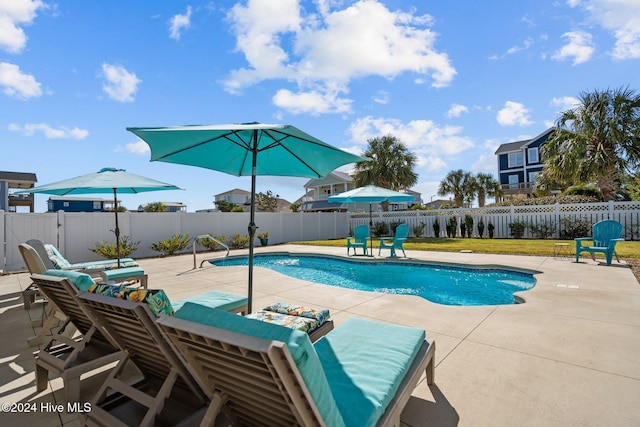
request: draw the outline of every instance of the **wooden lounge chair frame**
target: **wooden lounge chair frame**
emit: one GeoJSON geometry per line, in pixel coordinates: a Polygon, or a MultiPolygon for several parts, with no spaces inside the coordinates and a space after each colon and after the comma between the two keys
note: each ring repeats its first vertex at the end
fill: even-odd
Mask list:
{"type": "MultiPolygon", "coordinates": [[[[190,370],[210,395],[212,401],[205,418],[212,424],[219,415],[223,415],[234,425],[267,426],[322,426],[326,425],[286,345],[279,341],[257,338],[168,316],[161,316],[157,322],[185,361],[190,370]]],[[[434,384],[434,365],[435,343],[424,341],[386,411],[378,421],[376,426],[399,426],[401,413],[423,373],[426,371],[427,383],[434,384]]]]}
{"type": "Polygon", "coordinates": [[[72,283],[66,278],[36,274],[30,277],[47,298],[56,305],[57,309],[65,315],[66,319],[58,331],[52,335],[49,342],[44,349],[34,353],[35,364],[36,388],[38,392],[46,389],[49,377],[49,372],[53,372],[63,379],[67,402],[80,402],[80,383],[81,375],[105,366],[121,359],[111,337],[98,330],[91,318],[91,314],[86,311],[78,297],[78,291],[72,283]],[[70,337],[66,332],[68,328],[79,331],[82,336],[76,337],[70,337]]]}
{"type": "Polygon", "coordinates": [[[80,295],[81,304],[92,312],[99,328],[112,336],[121,352],[122,357],[91,401],[92,408],[91,413],[83,414],[82,425],[121,426],[129,425],[146,426],[155,426],[161,420],[162,424],[173,425],[189,424],[197,421],[204,414],[209,398],[187,370],[182,361],[169,344],[156,324],[155,319],[145,304],[85,292],[80,295]],[[145,379],[133,385],[122,375],[126,362],[133,362],[145,379]]]}
{"type": "MultiPolygon", "coordinates": [[[[68,320],[67,316],[59,310],[53,302],[45,300],[41,317],[32,322],[32,326],[41,326],[40,332],[26,341],[31,346],[36,346],[51,338],[52,331],[60,325],[60,323],[68,320]]],[[[30,274],[41,274],[46,271],[46,267],[33,246],[24,243],[19,245],[19,250],[26,264],[30,274]]],[[[24,303],[25,309],[30,309],[30,305],[36,295],[41,294],[37,284],[33,283],[23,292],[24,303]]],[[[72,336],[75,332],[72,327],[68,327],[65,332],[65,336],[72,336]]]]}

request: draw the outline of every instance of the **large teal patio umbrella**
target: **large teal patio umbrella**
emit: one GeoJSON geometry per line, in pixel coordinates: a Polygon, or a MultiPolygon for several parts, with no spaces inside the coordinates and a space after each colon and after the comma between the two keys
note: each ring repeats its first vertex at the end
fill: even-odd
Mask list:
{"type": "Polygon", "coordinates": [[[61,196],[75,194],[90,194],[113,193],[114,199],[115,225],[116,246],[118,265],[120,269],[120,232],[118,222],[118,208],[117,193],[134,194],[144,192],[164,190],[180,190],[180,188],[170,184],[126,172],[124,169],[108,168],[104,168],[96,173],[92,173],[17,192],[15,193],[41,193],[61,196]]]}
{"type": "Polygon", "coordinates": [[[373,256],[372,227],[373,229],[372,212],[372,203],[393,202],[409,202],[413,200],[413,196],[408,194],[372,185],[360,187],[329,197],[327,202],[334,203],[351,203],[362,202],[369,203],[369,222],[370,240],[371,256],[373,256]]]}
{"type": "Polygon", "coordinates": [[[366,159],[334,147],[290,125],[253,123],[244,124],[202,125],[172,127],[126,128],[148,144],[151,149],[151,161],[159,161],[196,166],[223,172],[237,176],[251,176],[250,220],[248,225],[249,243],[248,288],[248,311],[252,312],[253,266],[254,240],[256,230],[255,215],[256,175],[321,178],[342,165],[361,161],[366,159]]]}

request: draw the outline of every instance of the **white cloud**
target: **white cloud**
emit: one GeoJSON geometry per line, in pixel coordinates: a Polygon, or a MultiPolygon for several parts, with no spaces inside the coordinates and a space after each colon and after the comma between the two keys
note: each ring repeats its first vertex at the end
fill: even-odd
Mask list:
{"type": "Polygon", "coordinates": [[[560,112],[575,108],[577,106],[581,103],[577,98],[569,96],[565,96],[558,98],[554,97],[551,102],[551,105],[558,108],[558,112],[560,112]]]}
{"type": "Polygon", "coordinates": [[[35,18],[38,10],[48,7],[40,0],[5,0],[0,2],[0,48],[10,53],[20,53],[26,45],[27,37],[21,27],[22,26],[31,24],[35,18]]]}
{"type": "MultiPolygon", "coordinates": [[[[334,87],[344,88],[354,79],[370,76],[381,76],[390,79],[407,72],[419,75],[414,81],[430,81],[433,87],[447,86],[452,80],[456,73],[447,55],[435,49],[436,34],[428,28],[432,20],[429,15],[419,16],[411,12],[391,11],[383,4],[375,0],[359,1],[344,9],[334,9],[341,6],[342,2],[322,1],[315,3],[319,13],[307,14],[301,8],[298,0],[251,0],[245,5],[235,4],[228,16],[236,35],[236,49],[245,55],[248,67],[233,70],[224,82],[225,89],[234,94],[249,86],[265,80],[286,80],[297,83],[297,92],[302,95],[314,91],[334,91],[334,87]]],[[[289,96],[296,91],[281,89],[277,98],[281,100],[284,94],[289,96]]],[[[326,111],[339,112],[343,110],[334,108],[326,111]]],[[[298,103],[293,102],[294,109],[298,109],[298,103]]]]}
{"type": "Polygon", "coordinates": [[[126,144],[126,150],[132,153],[143,155],[149,153],[150,151],[148,144],[141,140],[138,140],[138,141],[134,143],[130,143],[126,144]]]}
{"type": "Polygon", "coordinates": [[[468,113],[469,109],[465,106],[460,104],[455,103],[451,105],[451,106],[447,113],[447,117],[450,118],[454,118],[459,117],[463,113],[468,113]]]}
{"type": "Polygon", "coordinates": [[[414,153],[429,170],[445,168],[446,164],[440,157],[447,156],[456,156],[474,146],[473,141],[469,138],[461,135],[463,128],[455,126],[446,126],[442,127],[429,120],[416,120],[405,123],[397,119],[385,118],[375,118],[369,116],[353,121],[348,130],[353,141],[365,147],[369,139],[390,134],[403,141],[409,150],[414,153]]]}
{"type": "Polygon", "coordinates": [[[305,92],[294,93],[286,89],[281,89],[273,96],[273,101],[276,106],[285,109],[294,114],[306,113],[317,115],[325,113],[343,113],[350,112],[352,100],[338,97],[340,92],[326,92],[322,90],[316,90],[305,92]]]}
{"type": "Polygon", "coordinates": [[[170,38],[177,40],[181,39],[180,38],[182,29],[189,29],[191,22],[192,7],[188,5],[185,15],[177,14],[172,17],[170,21],[170,38]]]}
{"type": "Polygon", "coordinates": [[[559,61],[571,58],[573,58],[573,65],[581,64],[589,60],[595,51],[592,40],[591,34],[583,31],[573,31],[564,33],[562,37],[569,40],[567,44],[554,53],[551,58],[559,61]]]}
{"type": "Polygon", "coordinates": [[[596,23],[606,30],[610,31],[616,39],[615,44],[611,52],[613,58],[619,60],[633,59],[640,58],[640,2],[636,0],[571,0],[567,3],[572,7],[581,7],[586,10],[590,17],[590,21],[596,23]]]}
{"type": "Polygon", "coordinates": [[[54,128],[44,123],[27,124],[22,126],[13,123],[8,126],[8,129],[14,132],[19,132],[26,136],[32,136],[37,132],[42,132],[46,139],[77,139],[79,140],[84,139],[89,135],[88,131],[77,127],[71,128],[64,127],[54,128]]]}
{"type": "Polygon", "coordinates": [[[504,108],[497,112],[497,120],[500,125],[505,126],[517,125],[522,126],[529,125],[533,123],[530,119],[528,109],[521,103],[511,101],[507,101],[504,108]]]}
{"type": "Polygon", "coordinates": [[[135,94],[141,81],[134,73],[131,73],[121,66],[103,63],[102,67],[103,71],[103,75],[106,81],[103,85],[103,91],[112,99],[121,102],[133,102],[135,94]]]}
{"type": "Polygon", "coordinates": [[[389,92],[382,90],[381,90],[377,92],[377,94],[373,96],[373,101],[379,104],[383,104],[384,105],[388,103],[389,101],[390,96],[389,92]]]}
{"type": "Polygon", "coordinates": [[[40,97],[42,94],[41,86],[32,75],[22,73],[20,69],[17,65],[4,62],[0,62],[0,84],[3,88],[3,91],[6,95],[20,99],[27,99],[33,97],[40,97]]]}

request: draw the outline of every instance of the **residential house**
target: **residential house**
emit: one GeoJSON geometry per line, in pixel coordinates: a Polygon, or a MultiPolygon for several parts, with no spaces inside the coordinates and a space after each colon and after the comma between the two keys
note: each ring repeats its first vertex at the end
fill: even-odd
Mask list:
{"type": "MultiPolygon", "coordinates": [[[[183,203],[179,202],[166,202],[162,201],[164,202],[158,202],[161,203],[165,208],[165,212],[185,212],[187,211],[187,207],[188,206],[183,203]]],[[[138,212],[144,212],[147,205],[148,204],[143,204],[138,206],[138,212]]]]}
{"type": "Polygon", "coordinates": [[[537,179],[543,168],[544,163],[541,154],[541,148],[548,140],[555,128],[550,128],[540,134],[530,139],[503,144],[499,146],[495,153],[497,157],[499,182],[503,193],[503,198],[521,198],[533,196],[533,188],[537,179]]]}
{"type": "Polygon", "coordinates": [[[47,202],[47,212],[55,212],[59,211],[72,212],[104,212],[106,211],[113,210],[114,199],[106,199],[86,197],[72,197],[50,196],[47,202]]]}
{"type": "MultiPolygon", "coordinates": [[[[369,203],[351,203],[345,204],[335,203],[331,203],[327,200],[330,196],[339,194],[356,188],[353,176],[348,173],[334,171],[323,178],[312,179],[305,184],[305,195],[301,200],[301,206],[300,211],[306,212],[313,211],[367,211],[371,208],[378,209],[380,204],[373,203],[371,207],[369,203]]],[[[409,208],[414,204],[422,204],[421,193],[411,190],[404,191],[414,197],[412,202],[390,203],[389,210],[405,210],[409,208]]]]}
{"type": "Polygon", "coordinates": [[[301,201],[301,206],[299,210],[305,212],[316,211],[335,211],[346,210],[338,203],[328,203],[329,196],[341,193],[355,188],[354,179],[350,174],[338,171],[334,171],[322,178],[311,179],[304,185],[305,193],[301,201]]]}
{"type": "Polygon", "coordinates": [[[29,207],[29,212],[34,213],[34,194],[11,194],[10,189],[17,189],[21,190],[33,188],[37,180],[35,173],[14,172],[0,171],[0,210],[7,211],[16,212],[18,206],[24,206],[29,207]]]}
{"type": "Polygon", "coordinates": [[[218,194],[214,196],[214,202],[222,201],[236,205],[241,206],[247,211],[250,204],[251,196],[251,192],[244,190],[236,188],[236,189],[231,190],[218,194]]]}

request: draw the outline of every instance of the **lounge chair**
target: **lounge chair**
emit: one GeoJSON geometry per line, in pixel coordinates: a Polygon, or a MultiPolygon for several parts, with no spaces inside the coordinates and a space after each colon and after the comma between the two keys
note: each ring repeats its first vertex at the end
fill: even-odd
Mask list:
{"type": "Polygon", "coordinates": [[[424,371],[429,385],[434,383],[435,343],[426,341],[424,330],[354,318],[348,320],[314,344],[301,332],[192,304],[186,304],[175,317],[161,316],[157,322],[212,400],[207,412],[209,425],[222,414],[234,425],[269,426],[278,425],[323,426],[340,427],[399,426],[401,413],[424,371]]]}
{"type": "Polygon", "coordinates": [[[202,417],[209,402],[209,398],[190,373],[186,366],[168,343],[155,321],[155,317],[145,304],[84,292],[80,296],[83,305],[89,309],[97,320],[98,327],[113,337],[120,351],[120,360],[91,400],[91,412],[80,415],[82,425],[125,426],[179,425],[197,421],[197,417],[202,417]],[[126,362],[132,362],[142,374],[144,381],[131,384],[124,370],[126,362]],[[111,397],[116,392],[116,398],[111,397]]]}
{"type": "Polygon", "coordinates": [[[593,237],[576,238],[576,262],[579,262],[580,253],[585,252],[590,253],[593,260],[595,261],[595,253],[604,253],[607,265],[611,265],[614,254],[617,261],[620,262],[618,255],[615,250],[616,243],[620,241],[624,241],[624,238],[620,238],[623,228],[622,224],[613,220],[603,220],[596,223],[592,226],[592,233],[593,237]],[[583,241],[593,241],[593,246],[583,246],[583,241]]]}
{"type": "Polygon", "coordinates": [[[354,232],[354,237],[347,237],[347,254],[350,255],[350,250],[352,247],[354,251],[354,255],[356,255],[356,248],[363,248],[363,255],[367,256],[367,243],[370,236],[369,235],[370,231],[368,226],[363,224],[355,227],[354,232]]]}
{"type": "MultiPolygon", "coordinates": [[[[32,321],[32,326],[41,326],[40,332],[26,341],[31,346],[36,346],[45,340],[50,339],[50,335],[53,329],[57,327],[59,323],[67,321],[67,316],[58,309],[53,302],[44,300],[43,305],[42,314],[40,318],[32,321]]],[[[32,274],[42,274],[47,270],[41,259],[32,247],[26,244],[19,244],[19,250],[31,275],[32,274]]],[[[36,296],[42,295],[36,283],[32,283],[23,293],[23,301],[25,309],[30,309],[31,305],[35,300],[36,296]]],[[[65,334],[70,337],[74,332],[70,326],[65,334]]]]}
{"type": "Polygon", "coordinates": [[[57,269],[64,270],[72,270],[81,271],[90,275],[96,279],[106,281],[115,281],[134,280],[139,281],[142,287],[147,288],[148,284],[148,277],[133,259],[127,258],[121,260],[121,268],[117,269],[117,260],[109,260],[81,263],[71,264],[64,258],[54,246],[49,244],[45,245],[40,241],[36,239],[32,239],[25,242],[35,250],[47,270],[57,269]]]}
{"type": "Polygon", "coordinates": [[[395,235],[393,239],[387,238],[381,238],[379,248],[379,256],[382,249],[390,249],[390,257],[395,257],[397,249],[401,250],[405,258],[406,256],[403,246],[404,243],[407,239],[409,231],[409,227],[405,224],[401,224],[396,228],[395,235]]]}
{"type": "MultiPolygon", "coordinates": [[[[83,305],[78,299],[78,289],[68,278],[37,274],[30,277],[44,295],[64,314],[66,319],[60,329],[50,337],[49,343],[40,351],[34,353],[36,368],[35,375],[37,392],[47,389],[50,371],[63,378],[66,401],[71,403],[80,402],[80,381],[81,375],[119,360],[119,356],[112,340],[96,328],[88,312],[84,310],[83,305]],[[68,327],[80,332],[81,336],[73,338],[66,332],[68,327]]],[[[90,280],[89,276],[77,272],[77,283],[84,281],[88,286],[90,280]]]]}
{"type": "MultiPolygon", "coordinates": [[[[34,247],[45,263],[48,269],[58,268],[56,269],[83,270],[109,270],[118,268],[117,263],[117,259],[102,260],[77,263],[72,263],[67,260],[53,244],[43,244],[39,239],[29,239],[26,243],[34,247]]],[[[137,267],[138,263],[131,258],[122,258],[120,261],[120,268],[133,267],[137,267]]]]}

